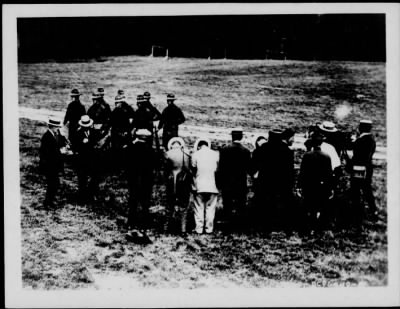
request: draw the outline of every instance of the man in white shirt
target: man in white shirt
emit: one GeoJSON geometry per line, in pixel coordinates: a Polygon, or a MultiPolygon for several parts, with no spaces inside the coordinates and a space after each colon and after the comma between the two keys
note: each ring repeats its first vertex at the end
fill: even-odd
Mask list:
{"type": "Polygon", "coordinates": [[[205,229],[205,233],[210,234],[213,232],[215,213],[217,203],[218,191],[215,179],[215,172],[217,171],[219,160],[219,152],[210,149],[211,144],[209,140],[205,138],[201,138],[196,141],[194,148],[195,152],[192,156],[191,164],[195,175],[194,184],[194,202],[195,232],[200,235],[205,229]]]}
{"type": "MultiPolygon", "coordinates": [[[[327,154],[331,158],[332,170],[333,172],[337,168],[341,166],[341,163],[340,158],[334,146],[330,144],[325,141],[323,141],[321,145],[321,151],[327,154]]],[[[324,136],[335,133],[338,131],[333,122],[325,121],[322,124],[318,125],[319,128],[324,136]]]]}

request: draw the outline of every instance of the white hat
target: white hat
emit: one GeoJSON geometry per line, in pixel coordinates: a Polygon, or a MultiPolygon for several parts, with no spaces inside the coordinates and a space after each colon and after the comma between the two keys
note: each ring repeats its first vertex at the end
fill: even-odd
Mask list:
{"type": "Polygon", "coordinates": [[[148,137],[152,135],[150,131],[146,129],[140,129],[136,131],[135,134],[138,137],[148,137]]]}
{"type": "Polygon", "coordinates": [[[323,123],[318,125],[318,126],[322,131],[327,132],[336,132],[338,131],[337,128],[336,128],[334,123],[329,121],[324,121],[323,123]]]}
{"type": "Polygon", "coordinates": [[[197,151],[198,145],[201,141],[202,141],[206,142],[208,147],[211,147],[211,143],[209,139],[204,137],[205,138],[200,138],[197,140],[196,141],[194,145],[194,151],[197,151]]]}
{"type": "Polygon", "coordinates": [[[93,125],[93,120],[87,115],[83,115],[79,121],[78,124],[83,127],[89,127],[93,125]]]}
{"type": "Polygon", "coordinates": [[[184,147],[185,145],[185,144],[184,140],[180,137],[174,137],[170,139],[168,143],[168,147],[167,145],[168,150],[172,149],[172,143],[173,145],[176,141],[177,142],[182,146],[180,147],[184,147]]]}
{"type": "Polygon", "coordinates": [[[50,126],[59,127],[63,126],[61,124],[61,121],[58,119],[53,118],[49,118],[47,122],[47,124],[50,126]]]}

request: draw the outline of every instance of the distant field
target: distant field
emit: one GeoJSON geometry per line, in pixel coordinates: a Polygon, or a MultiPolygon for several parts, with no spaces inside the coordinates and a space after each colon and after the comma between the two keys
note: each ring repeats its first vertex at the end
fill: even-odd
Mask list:
{"type": "MultiPolygon", "coordinates": [[[[382,286],[387,285],[387,255],[386,160],[376,161],[374,188],[380,219],[375,223],[367,221],[366,229],[357,237],[352,231],[338,229],[313,236],[290,235],[280,232],[265,235],[261,233],[224,235],[217,230],[216,234],[208,237],[191,235],[185,240],[176,236],[162,234],[155,228],[151,234],[154,244],[144,247],[127,242],[124,237],[124,223],[127,213],[127,183],[121,175],[113,174],[105,178],[101,185],[100,201],[93,205],[79,206],[74,201],[78,180],[72,166],[68,163],[62,179],[62,188],[57,209],[47,211],[39,208],[45,194],[44,181],[38,171],[38,150],[40,139],[46,128],[43,122],[20,119],[20,168],[21,178],[22,278],[24,288],[43,289],[92,288],[96,289],[115,288],[160,287],[164,288],[237,287],[382,286]]],[[[90,92],[98,86],[105,87],[107,101],[111,104],[118,89],[124,89],[131,104],[135,102],[136,95],[147,90],[151,92],[157,107],[163,109],[166,92],[174,92],[188,119],[186,124],[226,127],[241,125],[247,131],[292,126],[303,132],[315,121],[334,120],[341,129],[354,129],[359,119],[367,117],[374,120],[377,139],[380,144],[386,145],[386,123],[385,64],[379,63],[271,61],[247,61],[180,59],[163,60],[139,57],[108,58],[105,62],[19,64],[19,105],[27,107],[64,110],[69,100],[70,89],[75,86],[83,92],[82,101],[88,106],[91,101],[90,92]],[[336,108],[344,104],[353,111],[341,121],[335,118],[336,108]]],[[[159,175],[154,186],[151,210],[156,228],[163,219],[165,200],[164,179],[159,175]]],[[[299,166],[304,150],[295,150],[295,163],[299,166]]],[[[343,193],[348,187],[349,175],[343,175],[343,193]]],[[[187,135],[184,139],[192,146],[195,136],[187,135]]],[[[217,148],[223,144],[221,140],[214,143],[217,148]]]]}
{"type": "Polygon", "coordinates": [[[104,62],[51,63],[19,64],[19,104],[29,107],[48,108],[64,110],[69,99],[69,92],[72,87],[77,87],[83,92],[82,101],[88,107],[91,103],[90,92],[100,86],[105,88],[107,101],[113,105],[114,98],[118,89],[125,89],[130,104],[136,104],[136,95],[148,90],[154,97],[153,101],[159,109],[165,108],[165,94],[172,91],[178,98],[177,104],[182,107],[187,118],[186,124],[204,124],[223,127],[242,126],[246,129],[266,129],[291,126],[302,132],[310,125],[317,121],[330,120],[335,121],[340,129],[353,130],[361,118],[371,118],[375,124],[375,132],[379,143],[386,145],[386,69],[384,63],[342,62],[317,62],[258,60],[212,60],[173,58],[167,61],[161,58],[127,56],[107,58],[104,62]],[[335,119],[335,111],[337,107],[344,104],[351,108],[352,112],[344,120],[335,119]]]}

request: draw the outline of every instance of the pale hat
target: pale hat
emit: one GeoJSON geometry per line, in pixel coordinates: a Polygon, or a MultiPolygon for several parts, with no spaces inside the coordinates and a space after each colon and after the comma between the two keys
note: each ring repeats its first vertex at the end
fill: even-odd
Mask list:
{"type": "Polygon", "coordinates": [[[92,92],[92,99],[97,99],[101,97],[99,93],[97,92],[92,92]]]}
{"type": "Polygon", "coordinates": [[[194,145],[194,151],[197,151],[198,145],[201,141],[202,141],[206,142],[208,147],[210,148],[211,147],[211,143],[209,139],[204,137],[205,138],[200,138],[197,140],[196,141],[194,145]]]}
{"type": "Polygon", "coordinates": [[[180,147],[184,147],[185,145],[185,144],[184,140],[180,137],[174,137],[169,140],[167,149],[169,150],[172,149],[172,145],[176,142],[177,142],[182,146],[180,147]]]}
{"type": "Polygon", "coordinates": [[[79,121],[78,124],[83,127],[89,127],[93,125],[93,120],[87,115],[83,115],[79,121]]]}
{"type": "Polygon", "coordinates": [[[104,92],[104,88],[99,87],[101,88],[97,88],[97,92],[100,97],[103,97],[105,93],[104,92]]]}
{"type": "Polygon", "coordinates": [[[135,134],[138,137],[148,137],[152,135],[150,131],[146,129],[140,129],[136,131],[135,134]]]}
{"type": "Polygon", "coordinates": [[[324,121],[323,123],[318,125],[319,129],[325,132],[336,132],[338,131],[337,128],[336,128],[334,123],[329,121],[324,121]]]}
{"type": "Polygon", "coordinates": [[[174,100],[176,100],[176,98],[174,94],[167,94],[167,101],[174,100]]]}
{"type": "Polygon", "coordinates": [[[62,125],[60,120],[55,118],[49,118],[47,122],[48,126],[59,127],[63,126],[62,125]]]}
{"type": "Polygon", "coordinates": [[[368,119],[363,119],[365,120],[360,120],[359,125],[359,127],[360,131],[367,132],[371,130],[372,128],[372,121],[368,119]]]}
{"type": "Polygon", "coordinates": [[[147,91],[143,93],[143,97],[146,99],[150,99],[151,97],[151,96],[150,92],[147,91]]]}

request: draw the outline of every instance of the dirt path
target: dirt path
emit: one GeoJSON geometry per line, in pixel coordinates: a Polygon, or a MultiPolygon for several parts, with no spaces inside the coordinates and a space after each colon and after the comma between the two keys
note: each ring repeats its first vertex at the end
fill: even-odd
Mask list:
{"type": "MultiPolygon", "coordinates": [[[[199,137],[206,137],[213,140],[219,140],[230,141],[230,128],[204,126],[182,125],[180,128],[180,135],[184,137],[194,136],[199,137]]],[[[39,109],[23,107],[19,107],[19,118],[26,118],[31,120],[42,121],[46,122],[49,117],[55,117],[61,119],[65,116],[65,111],[55,111],[44,109],[39,109]]],[[[256,137],[260,135],[266,135],[266,132],[254,131],[244,131],[244,141],[252,144],[256,137]]],[[[304,144],[305,139],[303,134],[296,134],[293,146],[296,149],[305,149],[304,144]]],[[[375,160],[386,160],[386,147],[380,146],[378,144],[374,157],[375,160]]]]}

